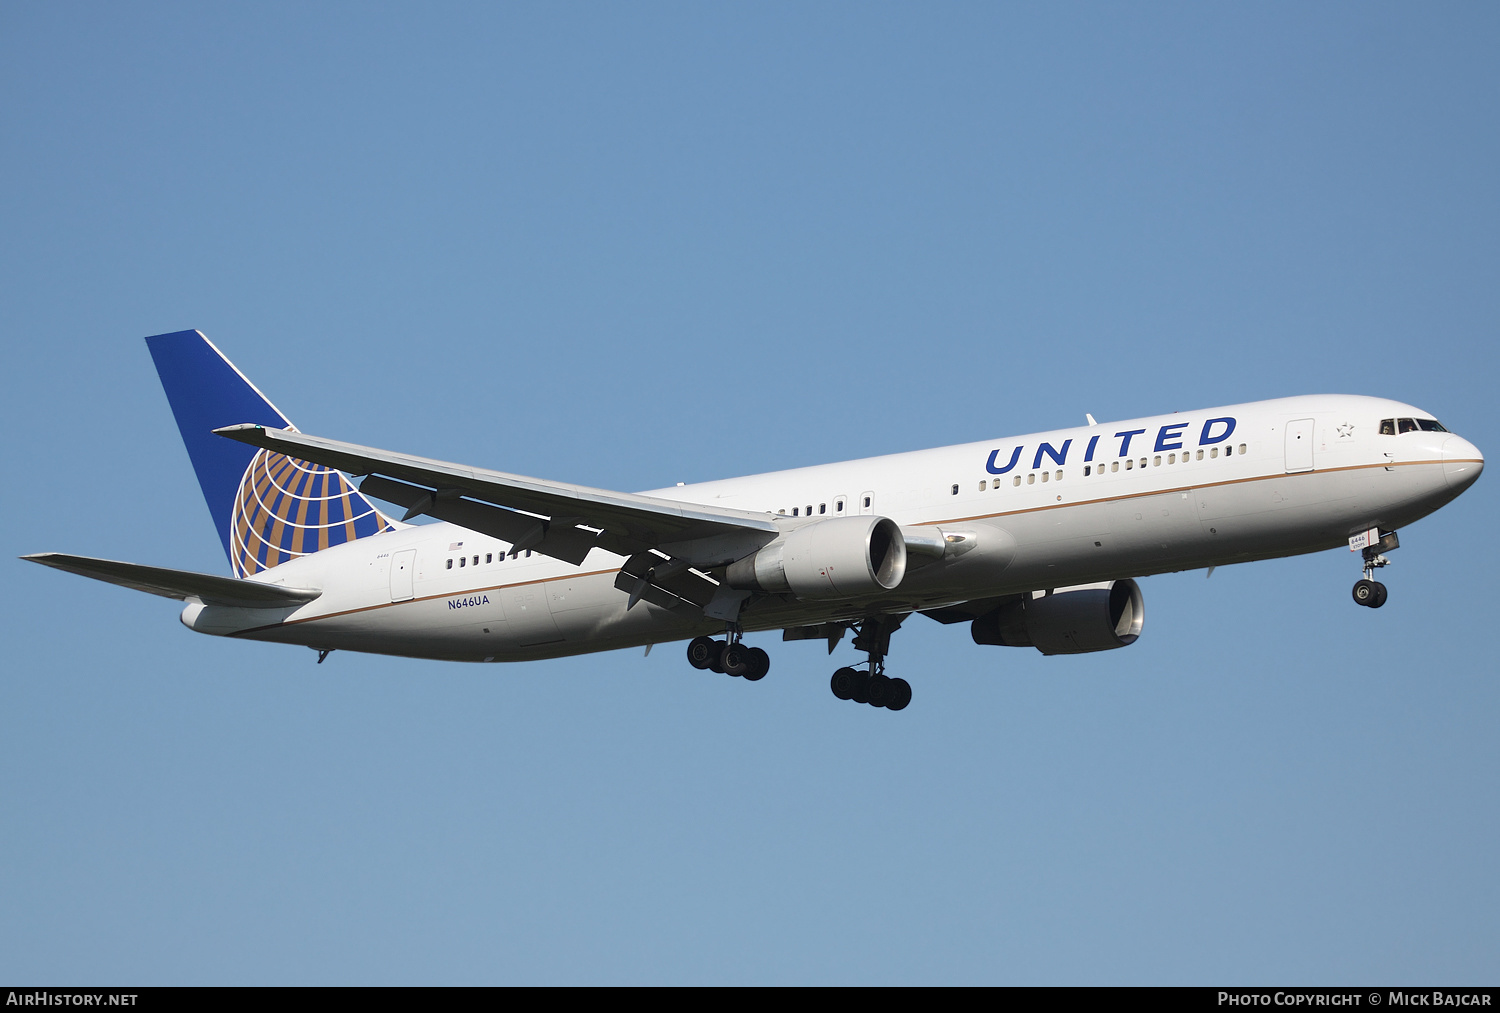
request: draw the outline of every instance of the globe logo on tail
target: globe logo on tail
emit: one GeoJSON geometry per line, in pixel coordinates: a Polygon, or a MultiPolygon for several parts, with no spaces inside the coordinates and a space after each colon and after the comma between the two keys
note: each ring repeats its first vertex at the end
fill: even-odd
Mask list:
{"type": "Polygon", "coordinates": [[[260,449],[246,468],[234,501],[230,530],[231,558],[236,575],[241,578],[323,549],[395,527],[339,471],[260,449]]]}

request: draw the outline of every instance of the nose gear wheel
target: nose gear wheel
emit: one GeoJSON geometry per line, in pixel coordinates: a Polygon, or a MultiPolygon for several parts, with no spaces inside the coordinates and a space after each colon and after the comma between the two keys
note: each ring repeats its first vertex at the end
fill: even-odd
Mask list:
{"type": "Polygon", "coordinates": [[[1392,550],[1400,546],[1395,532],[1388,532],[1383,535],[1378,544],[1367,546],[1362,550],[1363,568],[1363,578],[1355,583],[1352,590],[1352,596],[1356,604],[1372,608],[1379,608],[1385,604],[1388,596],[1387,589],[1384,584],[1373,579],[1376,570],[1388,566],[1391,562],[1382,554],[1382,550],[1392,550]]]}

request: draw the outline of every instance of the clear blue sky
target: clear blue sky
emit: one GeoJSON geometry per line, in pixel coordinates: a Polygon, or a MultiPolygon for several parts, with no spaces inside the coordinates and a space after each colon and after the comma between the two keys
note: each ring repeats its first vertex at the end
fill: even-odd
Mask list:
{"type": "MultiPolygon", "coordinates": [[[[305,431],[512,471],[631,490],[1075,424],[1317,391],[1388,395],[1418,404],[1495,456],[1500,282],[1500,12],[1487,4],[408,5],[7,3],[0,11],[0,253],[5,553],[69,551],[226,573],[227,568],[141,336],[199,327],[305,431]]],[[[1354,607],[1347,551],[1146,579],[1147,629],[1131,649],[1071,659],[972,645],[967,630],[915,618],[897,635],[889,665],[917,690],[900,715],[835,702],[821,646],[752,638],[773,652],[772,676],[754,685],[690,670],[677,646],[512,666],[458,666],[242,643],[191,635],[172,603],[11,561],[0,584],[0,980],[69,983],[903,982],[1492,983],[1500,976],[1500,667],[1493,658],[1495,475],[1402,535],[1382,611],[1354,607]]]]}

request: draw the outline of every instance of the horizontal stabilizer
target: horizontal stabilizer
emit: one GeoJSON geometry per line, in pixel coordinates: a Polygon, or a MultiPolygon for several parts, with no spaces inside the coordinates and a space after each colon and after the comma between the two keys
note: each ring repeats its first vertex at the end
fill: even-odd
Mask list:
{"type": "Polygon", "coordinates": [[[204,604],[245,608],[281,608],[294,607],[316,599],[323,592],[315,589],[302,589],[187,571],[60,553],[36,553],[19,558],[91,578],[178,600],[196,599],[204,604]]]}

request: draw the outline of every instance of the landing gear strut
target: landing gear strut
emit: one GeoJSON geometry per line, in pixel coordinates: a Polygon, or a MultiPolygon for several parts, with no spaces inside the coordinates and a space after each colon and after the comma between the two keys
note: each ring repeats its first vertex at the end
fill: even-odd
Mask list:
{"type": "Polygon", "coordinates": [[[768,673],[770,666],[770,657],[762,648],[745,646],[741,640],[742,633],[736,624],[731,624],[726,633],[726,639],[721,641],[705,636],[697,637],[688,644],[687,653],[689,663],[695,668],[743,678],[748,681],[758,681],[768,673]]]}
{"type": "Polygon", "coordinates": [[[852,646],[868,654],[868,670],[864,671],[849,667],[841,668],[834,673],[830,682],[830,688],[836,698],[897,711],[904,709],[911,701],[912,691],[909,683],[904,679],[886,677],[884,669],[884,657],[888,653],[890,636],[901,624],[904,617],[871,616],[857,626],[857,633],[852,646]]]}
{"type": "Polygon", "coordinates": [[[1352,590],[1352,597],[1357,604],[1372,608],[1378,608],[1384,605],[1389,594],[1384,584],[1373,579],[1375,571],[1391,563],[1382,553],[1399,547],[1399,541],[1395,532],[1387,532],[1372,544],[1367,545],[1362,549],[1363,567],[1363,578],[1355,583],[1352,590]]]}

